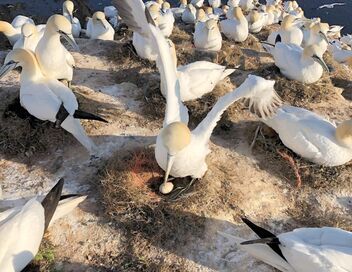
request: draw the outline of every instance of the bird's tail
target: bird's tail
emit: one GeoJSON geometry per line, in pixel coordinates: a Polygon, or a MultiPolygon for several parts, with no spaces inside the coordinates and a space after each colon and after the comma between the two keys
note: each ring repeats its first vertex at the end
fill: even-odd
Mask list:
{"type": "Polygon", "coordinates": [[[97,115],[87,112],[80,110],[76,110],[73,116],[75,117],[73,118],[80,119],[93,120],[102,122],[107,123],[108,123],[108,121],[97,115]]]}
{"type": "Polygon", "coordinates": [[[264,244],[257,244],[241,245],[247,241],[242,238],[226,233],[221,232],[217,232],[221,235],[229,240],[230,242],[234,242],[237,247],[242,250],[245,251],[252,256],[278,269],[281,271],[288,272],[294,272],[294,271],[290,265],[283,259],[272,250],[268,245],[264,244]]]}
{"type": "Polygon", "coordinates": [[[71,116],[68,116],[61,125],[61,127],[68,131],[92,154],[94,154],[97,148],[93,141],[88,137],[79,120],[75,119],[71,116]]]}
{"type": "Polygon", "coordinates": [[[222,75],[221,80],[225,79],[226,77],[230,75],[236,71],[236,69],[225,69],[222,75]]]}
{"type": "Polygon", "coordinates": [[[82,202],[88,197],[84,195],[67,195],[61,197],[56,210],[50,223],[50,225],[56,221],[57,220],[65,216],[71,212],[73,210],[82,202]]]}
{"type": "Polygon", "coordinates": [[[60,179],[57,184],[53,187],[45,197],[41,203],[44,209],[45,221],[45,225],[44,229],[45,231],[48,227],[53,217],[58,205],[61,195],[64,184],[64,179],[60,179]]]}

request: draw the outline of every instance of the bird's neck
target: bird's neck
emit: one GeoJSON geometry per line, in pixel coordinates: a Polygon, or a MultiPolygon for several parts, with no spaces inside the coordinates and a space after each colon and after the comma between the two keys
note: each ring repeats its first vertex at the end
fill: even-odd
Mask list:
{"type": "Polygon", "coordinates": [[[23,64],[22,65],[21,79],[21,83],[31,81],[35,81],[40,79],[43,78],[43,75],[40,68],[37,60],[34,54],[31,54],[29,58],[25,60],[23,64]]]}

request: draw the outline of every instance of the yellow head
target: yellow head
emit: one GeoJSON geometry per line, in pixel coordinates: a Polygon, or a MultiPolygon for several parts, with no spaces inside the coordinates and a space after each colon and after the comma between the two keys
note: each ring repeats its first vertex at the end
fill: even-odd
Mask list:
{"type": "Polygon", "coordinates": [[[234,18],[236,18],[238,20],[242,19],[243,17],[244,19],[244,16],[241,8],[239,7],[235,7],[233,10],[233,14],[234,18]]]}
{"type": "Polygon", "coordinates": [[[196,17],[197,21],[205,21],[206,17],[206,14],[204,10],[202,9],[198,9],[197,12],[196,17]]]}
{"type": "Polygon", "coordinates": [[[68,0],[69,1],[66,1],[63,3],[63,7],[64,13],[65,11],[71,15],[73,14],[74,8],[74,4],[73,2],[68,0]]]}
{"type": "Polygon", "coordinates": [[[179,122],[175,122],[170,124],[162,130],[161,135],[161,137],[163,144],[167,150],[168,154],[172,156],[176,155],[179,152],[189,145],[191,141],[191,133],[189,129],[184,123],[179,122]]]}
{"type": "Polygon", "coordinates": [[[162,8],[163,10],[167,10],[171,8],[171,7],[170,3],[166,2],[163,2],[162,4],[162,8]]]}
{"type": "Polygon", "coordinates": [[[217,21],[213,19],[209,19],[206,23],[206,28],[209,30],[213,30],[217,28],[218,27],[217,22],[217,21]]]}
{"type": "Polygon", "coordinates": [[[99,11],[98,11],[94,13],[92,19],[95,21],[101,21],[105,20],[105,14],[103,12],[99,11]]]}
{"type": "Polygon", "coordinates": [[[153,4],[149,6],[149,12],[153,14],[158,13],[160,10],[160,6],[157,5],[157,4],[153,4]]]}
{"type": "Polygon", "coordinates": [[[180,0],[180,4],[183,5],[187,5],[187,0],[180,0]]]}
{"type": "Polygon", "coordinates": [[[21,32],[24,37],[28,37],[34,34],[35,33],[37,33],[37,29],[35,25],[28,23],[22,25],[21,32]]]}
{"type": "Polygon", "coordinates": [[[157,3],[161,6],[162,5],[164,1],[162,0],[156,0],[156,4],[157,3]]]}
{"type": "Polygon", "coordinates": [[[295,9],[299,8],[299,6],[297,2],[296,1],[292,1],[292,8],[295,9]]]}
{"type": "Polygon", "coordinates": [[[350,120],[345,121],[338,126],[337,125],[336,133],[336,137],[338,140],[340,142],[347,147],[352,149],[352,119],[350,120]]]}
{"type": "Polygon", "coordinates": [[[15,32],[15,30],[11,24],[5,21],[0,21],[0,32],[2,32],[6,35],[11,35],[14,30],[15,32]]]}
{"type": "Polygon", "coordinates": [[[213,10],[212,7],[206,7],[205,9],[205,13],[208,15],[213,14],[213,10]]]}
{"type": "Polygon", "coordinates": [[[57,32],[62,32],[68,34],[68,35],[73,33],[71,33],[72,26],[71,24],[64,16],[55,14],[57,15],[52,15],[48,20],[46,25],[46,29],[57,32]]]}
{"type": "Polygon", "coordinates": [[[252,10],[250,13],[249,19],[250,23],[252,23],[256,22],[260,19],[260,15],[258,11],[256,10],[252,10]]]}
{"type": "Polygon", "coordinates": [[[285,29],[289,29],[292,25],[296,18],[292,15],[288,15],[284,17],[282,24],[282,28],[285,29]]]}

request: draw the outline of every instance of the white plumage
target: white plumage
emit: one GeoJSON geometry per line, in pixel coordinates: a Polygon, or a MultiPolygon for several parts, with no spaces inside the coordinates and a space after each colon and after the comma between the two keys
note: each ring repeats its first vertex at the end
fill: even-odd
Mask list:
{"type": "Polygon", "coordinates": [[[210,19],[203,24],[201,24],[197,25],[193,36],[194,40],[194,44],[197,49],[204,51],[209,51],[216,52],[220,50],[221,50],[222,44],[222,38],[218,25],[217,21],[213,19],[210,19]]]}
{"type": "Polygon", "coordinates": [[[249,32],[248,27],[248,22],[246,18],[243,14],[241,9],[239,7],[235,7],[237,8],[234,8],[234,14],[232,19],[228,19],[220,21],[220,25],[221,31],[227,38],[235,41],[236,42],[242,42],[246,40],[248,36],[249,32]]]}
{"type": "Polygon", "coordinates": [[[87,36],[91,39],[108,40],[114,40],[115,30],[105,18],[105,14],[99,11],[94,13],[92,19],[91,18],[89,29],[87,26],[87,33],[86,31],[87,36]]]}

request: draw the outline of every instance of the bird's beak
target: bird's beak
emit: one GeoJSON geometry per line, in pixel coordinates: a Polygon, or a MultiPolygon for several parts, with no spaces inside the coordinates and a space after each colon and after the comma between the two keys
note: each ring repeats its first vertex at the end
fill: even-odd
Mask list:
{"type": "Polygon", "coordinates": [[[171,169],[175,160],[175,155],[173,155],[167,154],[167,165],[165,174],[164,178],[164,182],[165,184],[168,180],[168,178],[170,174],[171,169]]]}
{"type": "Polygon", "coordinates": [[[73,18],[73,14],[69,14],[69,16],[71,24],[75,23],[73,21],[74,16],[73,18]]]}
{"type": "Polygon", "coordinates": [[[323,68],[325,70],[329,73],[330,71],[327,65],[323,59],[315,55],[312,56],[312,57],[314,61],[320,64],[323,68]]]}
{"type": "Polygon", "coordinates": [[[108,27],[104,21],[100,20],[99,21],[107,31],[108,27]]]}
{"type": "Polygon", "coordinates": [[[11,61],[3,65],[0,69],[0,79],[2,78],[12,70],[16,68],[18,63],[18,62],[11,61]]]}
{"type": "Polygon", "coordinates": [[[79,51],[80,50],[79,47],[73,37],[72,34],[68,34],[62,31],[59,31],[60,35],[72,46],[75,51],[79,51]]]}
{"type": "Polygon", "coordinates": [[[329,45],[329,41],[326,35],[321,31],[320,30],[319,34],[329,45]]]}

